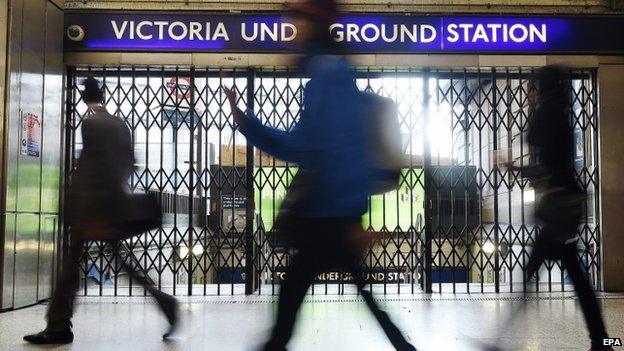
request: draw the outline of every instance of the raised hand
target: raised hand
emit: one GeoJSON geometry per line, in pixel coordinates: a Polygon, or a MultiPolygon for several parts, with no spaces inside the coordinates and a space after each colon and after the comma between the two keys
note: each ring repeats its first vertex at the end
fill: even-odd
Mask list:
{"type": "Polygon", "coordinates": [[[236,91],[234,87],[228,88],[222,85],[222,88],[229,102],[235,122],[240,125],[245,125],[245,120],[244,113],[237,107],[236,102],[236,91]]]}
{"type": "Polygon", "coordinates": [[[236,106],[236,91],[234,87],[228,88],[224,86],[222,87],[229,102],[231,106],[236,106]]]}

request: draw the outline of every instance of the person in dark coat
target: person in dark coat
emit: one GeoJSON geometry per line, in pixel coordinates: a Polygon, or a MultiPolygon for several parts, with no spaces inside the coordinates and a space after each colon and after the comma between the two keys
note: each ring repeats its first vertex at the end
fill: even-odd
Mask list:
{"type": "Polygon", "coordinates": [[[366,121],[358,99],[360,95],[355,84],[355,75],[345,59],[337,55],[338,49],[329,34],[328,28],[336,13],[336,4],[330,0],[306,1],[293,6],[291,15],[298,29],[297,43],[303,52],[298,63],[299,68],[310,80],[304,88],[302,116],[294,127],[286,131],[271,128],[262,124],[251,111],[243,112],[236,105],[236,91],[226,89],[235,121],[249,142],[277,158],[298,164],[299,170],[284,201],[275,225],[279,231],[290,237],[289,242],[296,249],[280,288],[277,318],[270,339],[264,346],[263,351],[284,351],[291,338],[299,309],[306,293],[318,274],[330,270],[339,269],[352,273],[356,286],[373,314],[396,349],[400,351],[416,350],[374,301],[370,292],[364,289],[365,284],[360,267],[360,251],[367,243],[361,223],[362,216],[366,211],[372,183],[371,159],[366,121]]]}
{"type": "Polygon", "coordinates": [[[61,272],[47,314],[47,327],[42,332],[24,337],[25,341],[36,344],[70,344],[74,339],[71,320],[73,313],[75,296],[79,283],[79,264],[84,248],[85,236],[89,238],[113,238],[108,241],[112,248],[115,259],[119,259],[131,278],[146,288],[155,299],[170,324],[170,330],[163,336],[168,338],[177,324],[177,302],[175,298],[158,290],[147,274],[138,270],[138,263],[120,259],[122,246],[121,241],[113,239],[124,229],[114,227],[119,219],[127,217],[128,207],[128,188],[127,181],[133,170],[135,160],[130,132],[124,121],[108,113],[104,106],[104,92],[95,78],[87,78],[84,84],[83,98],[93,114],[84,120],[81,127],[83,143],[83,148],[66,194],[65,219],[72,231],[69,255],[63,259],[61,272]]]}
{"type": "Polygon", "coordinates": [[[579,185],[574,176],[573,153],[573,133],[570,122],[569,105],[570,98],[566,70],[563,66],[552,65],[541,68],[536,72],[534,86],[530,96],[533,113],[529,120],[528,141],[531,148],[533,165],[521,168],[508,164],[511,171],[519,171],[522,177],[529,179],[536,192],[536,207],[535,216],[540,229],[525,271],[527,280],[535,276],[544,260],[561,260],[571,279],[578,297],[589,332],[591,343],[591,350],[608,350],[612,347],[605,346],[603,340],[608,337],[596,296],[581,268],[581,263],[577,256],[578,227],[582,218],[583,204],[586,200],[586,193],[579,185]]]}

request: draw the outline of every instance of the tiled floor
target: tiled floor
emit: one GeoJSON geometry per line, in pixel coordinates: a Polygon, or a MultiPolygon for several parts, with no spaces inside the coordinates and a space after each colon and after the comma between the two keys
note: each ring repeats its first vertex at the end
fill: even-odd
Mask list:
{"type": "MultiPolygon", "coordinates": [[[[588,350],[588,338],[577,301],[568,295],[540,295],[541,299],[529,299],[526,303],[527,309],[518,314],[514,328],[503,332],[504,321],[519,303],[515,295],[420,295],[377,295],[381,303],[419,350],[477,350],[476,341],[490,341],[495,334],[501,332],[501,340],[506,350],[588,350]]],[[[267,334],[276,305],[273,297],[258,296],[246,297],[181,297],[183,326],[181,335],[175,341],[163,342],[160,337],[165,327],[165,322],[149,299],[140,297],[126,298],[81,298],[74,321],[76,338],[71,346],[44,348],[55,350],[85,350],[89,351],[110,350],[231,350],[254,351],[267,334]]],[[[300,323],[290,349],[296,351],[338,351],[361,350],[382,351],[393,350],[365,307],[355,296],[316,296],[309,298],[300,315],[300,323]]],[[[40,348],[24,344],[21,339],[23,334],[41,329],[46,306],[38,306],[0,314],[0,350],[35,350],[40,348]]],[[[613,337],[624,337],[624,297],[610,296],[601,300],[609,330],[613,337]]]]}

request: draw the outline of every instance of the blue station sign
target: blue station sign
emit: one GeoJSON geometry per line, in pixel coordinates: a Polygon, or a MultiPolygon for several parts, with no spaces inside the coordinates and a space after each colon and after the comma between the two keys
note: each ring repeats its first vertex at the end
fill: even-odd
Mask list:
{"type": "MultiPolygon", "coordinates": [[[[328,28],[333,38],[343,46],[346,52],[355,53],[505,53],[624,54],[624,17],[600,16],[551,17],[543,16],[493,16],[396,15],[368,14],[347,14],[339,18],[328,28]]],[[[129,13],[109,12],[70,12],[65,15],[65,51],[198,52],[282,52],[292,50],[298,30],[288,17],[277,14],[155,13],[133,12],[129,13]]]]}

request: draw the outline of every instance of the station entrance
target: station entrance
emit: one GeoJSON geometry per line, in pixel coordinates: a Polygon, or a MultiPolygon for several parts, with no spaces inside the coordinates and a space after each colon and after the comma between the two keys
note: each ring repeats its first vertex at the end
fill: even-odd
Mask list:
{"type": "MultiPolygon", "coordinates": [[[[124,119],[132,133],[137,164],[129,185],[133,191],[156,193],[164,212],[164,223],[160,229],[126,241],[124,259],[141,266],[162,290],[178,295],[275,294],[291,257],[283,239],[273,231],[273,221],[298,166],[274,158],[249,145],[235,127],[222,87],[236,87],[240,105],[252,109],[264,124],[287,131],[299,118],[307,78],[286,68],[238,69],[162,66],[89,66],[68,68],[66,119],[66,177],[68,181],[82,147],[80,126],[90,113],[81,98],[81,81],[91,75],[105,83],[107,111],[124,119]]],[[[538,229],[532,218],[536,196],[529,182],[500,165],[507,161],[526,166],[532,162],[525,136],[532,111],[529,101],[532,71],[528,68],[502,68],[446,70],[358,67],[357,87],[394,99],[398,106],[405,163],[395,191],[369,198],[369,209],[362,219],[365,228],[375,233],[375,241],[363,256],[366,278],[374,292],[390,293],[438,292],[469,293],[573,290],[558,262],[547,263],[541,270],[539,281],[526,281],[523,273],[538,229]]],[[[599,286],[601,250],[598,205],[598,115],[595,70],[570,70],[570,127],[574,132],[576,177],[589,194],[579,232],[578,252],[583,266],[595,286],[599,286]]],[[[81,292],[85,295],[141,295],[147,292],[132,285],[104,242],[87,242],[82,264],[81,292]]],[[[328,272],[317,277],[312,294],[340,294],[350,291],[349,276],[341,272],[328,272]]]]}

